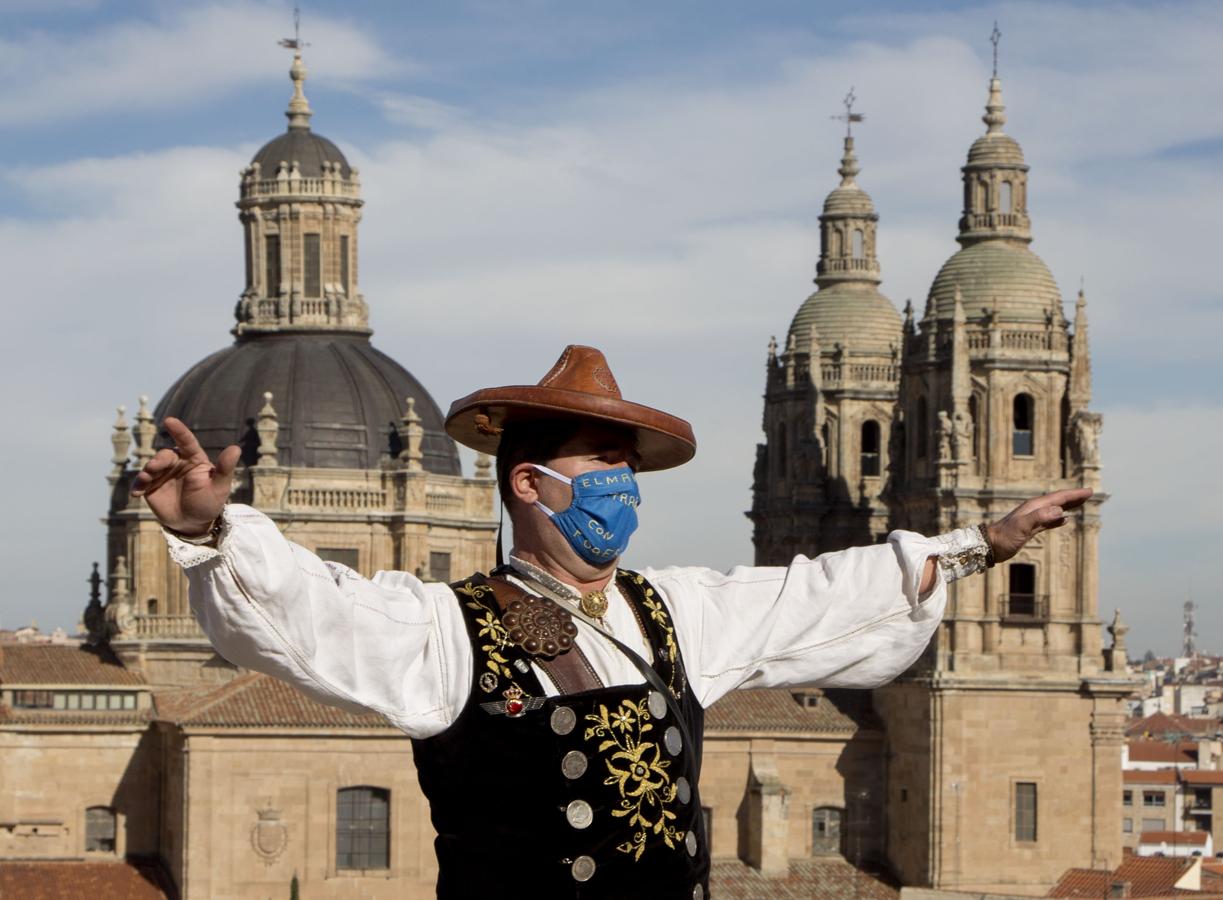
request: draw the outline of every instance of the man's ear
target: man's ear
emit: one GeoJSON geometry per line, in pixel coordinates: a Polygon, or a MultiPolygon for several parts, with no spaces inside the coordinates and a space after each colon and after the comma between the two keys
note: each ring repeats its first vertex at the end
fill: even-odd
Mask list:
{"type": "Polygon", "coordinates": [[[511,492],[515,498],[529,506],[533,506],[538,499],[538,493],[536,487],[537,473],[530,462],[523,462],[516,465],[510,470],[509,485],[511,492]]]}

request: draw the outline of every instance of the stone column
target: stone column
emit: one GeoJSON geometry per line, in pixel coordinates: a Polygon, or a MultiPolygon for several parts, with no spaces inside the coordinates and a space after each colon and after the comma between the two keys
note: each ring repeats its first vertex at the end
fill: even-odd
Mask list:
{"type": "Polygon", "coordinates": [[[746,862],[768,877],[783,877],[788,874],[788,793],[778,774],[772,741],[753,741],[751,751],[751,770],[749,775],[746,862]]]}

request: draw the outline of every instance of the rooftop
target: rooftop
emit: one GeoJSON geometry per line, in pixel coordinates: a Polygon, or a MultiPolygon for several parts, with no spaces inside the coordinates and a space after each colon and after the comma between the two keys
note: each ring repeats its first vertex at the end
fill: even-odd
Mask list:
{"type": "Polygon", "coordinates": [[[868,692],[840,690],[793,692],[787,689],[734,690],[708,709],[706,715],[706,731],[711,732],[741,730],[804,733],[828,733],[849,736],[861,730],[880,730],[881,726],[872,708],[868,692]],[[799,697],[811,697],[814,705],[804,705],[799,697]]]}
{"type": "Polygon", "coordinates": [[[1197,859],[1166,857],[1150,857],[1130,856],[1115,870],[1069,869],[1046,896],[1051,898],[1104,897],[1112,883],[1128,882],[1130,886],[1129,898],[1146,898],[1191,896],[1203,899],[1210,896],[1195,890],[1181,889],[1175,886],[1201,861],[1197,859]]]}
{"type": "Polygon", "coordinates": [[[108,648],[90,646],[86,644],[6,644],[0,647],[0,682],[4,687],[61,684],[100,686],[138,686],[146,683],[142,675],[126,668],[108,648]]]}
{"type": "Polygon", "coordinates": [[[66,861],[6,861],[0,867],[0,897],[21,898],[25,900],[79,900],[83,897],[103,898],[107,900],[162,900],[174,896],[170,881],[157,864],[143,861],[104,862],[66,861]]]}
{"type": "Polygon", "coordinates": [[[260,673],[246,672],[221,687],[158,693],[155,697],[158,717],[181,725],[223,727],[307,727],[363,729],[390,729],[390,725],[378,715],[371,713],[357,714],[324,704],[312,699],[287,683],[260,673]]]}
{"type": "Polygon", "coordinates": [[[721,900],[826,900],[843,900],[854,897],[864,900],[897,900],[900,890],[882,877],[863,872],[840,857],[790,860],[788,874],[783,877],[768,877],[738,859],[717,859],[712,862],[710,879],[714,887],[713,894],[721,900]]]}

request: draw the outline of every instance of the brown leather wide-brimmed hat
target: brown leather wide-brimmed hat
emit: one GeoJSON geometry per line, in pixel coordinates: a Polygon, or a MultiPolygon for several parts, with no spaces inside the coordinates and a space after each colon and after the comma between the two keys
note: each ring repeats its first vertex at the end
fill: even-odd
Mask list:
{"type": "Polygon", "coordinates": [[[483,389],[455,401],[448,412],[445,424],[446,432],[459,443],[485,453],[496,455],[503,429],[507,424],[574,417],[609,423],[632,430],[637,436],[636,451],[640,458],[639,471],[661,470],[681,465],[692,458],[696,449],[695,439],[689,422],[653,408],[624,400],[603,354],[595,348],[571,344],[537,385],[515,385],[483,389]]]}

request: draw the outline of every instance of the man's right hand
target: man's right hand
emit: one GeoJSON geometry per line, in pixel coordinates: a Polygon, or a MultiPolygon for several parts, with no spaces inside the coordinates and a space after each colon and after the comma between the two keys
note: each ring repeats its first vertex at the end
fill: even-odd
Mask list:
{"type": "Polygon", "coordinates": [[[151,509],[164,527],[187,536],[204,535],[220,515],[229,496],[234,470],[241,454],[238,445],[231,445],[222,452],[214,465],[189,428],[176,418],[167,417],[162,424],[175,443],[175,449],[161,449],[134,479],[131,489],[132,496],[143,496],[151,509]]]}

